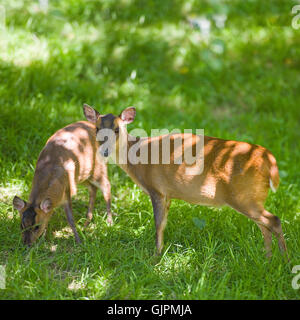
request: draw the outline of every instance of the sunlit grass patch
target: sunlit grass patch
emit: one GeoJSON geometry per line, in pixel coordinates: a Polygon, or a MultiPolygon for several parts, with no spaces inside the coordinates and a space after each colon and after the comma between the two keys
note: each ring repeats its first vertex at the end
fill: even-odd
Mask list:
{"type": "Polygon", "coordinates": [[[24,181],[25,180],[11,179],[12,180],[8,181],[5,182],[0,185],[0,201],[3,202],[7,202],[12,201],[15,195],[21,195],[25,192],[23,191],[27,191],[27,187],[24,181]]]}
{"type": "Polygon", "coordinates": [[[24,67],[29,65],[34,62],[39,61],[44,63],[48,61],[49,55],[48,41],[44,38],[38,38],[35,34],[29,33],[23,30],[11,30],[7,29],[5,36],[2,40],[2,49],[0,52],[0,59],[7,62],[12,63],[16,66],[24,67]]]}

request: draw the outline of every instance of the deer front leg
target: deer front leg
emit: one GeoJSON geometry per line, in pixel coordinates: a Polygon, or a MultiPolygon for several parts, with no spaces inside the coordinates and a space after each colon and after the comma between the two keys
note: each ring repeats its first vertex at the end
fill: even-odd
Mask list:
{"type": "Polygon", "coordinates": [[[112,216],[113,214],[111,211],[111,186],[109,181],[108,178],[104,177],[102,177],[102,178],[99,182],[99,186],[103,194],[104,199],[106,203],[107,215],[107,222],[109,225],[113,225],[113,220],[112,216]]]}
{"type": "Polygon", "coordinates": [[[69,198],[64,206],[65,211],[67,218],[67,220],[75,236],[75,239],[77,243],[81,243],[81,241],[77,231],[76,228],[74,221],[72,209],[72,206],[71,199],[69,198]]]}
{"type": "Polygon", "coordinates": [[[163,247],[163,235],[165,227],[166,227],[168,211],[170,206],[170,199],[169,199],[165,196],[155,192],[150,195],[153,207],[154,216],[156,231],[156,242],[157,254],[160,255],[162,251],[163,247]]]}

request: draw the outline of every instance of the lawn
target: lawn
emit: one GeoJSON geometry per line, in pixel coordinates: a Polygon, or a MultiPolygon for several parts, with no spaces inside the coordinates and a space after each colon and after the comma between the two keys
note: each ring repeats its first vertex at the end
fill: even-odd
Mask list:
{"type": "Polygon", "coordinates": [[[128,0],[49,0],[48,8],[39,6],[39,1],[3,0],[0,5],[0,21],[5,22],[0,28],[0,264],[6,267],[6,289],[0,289],[0,299],[298,299],[300,291],[292,288],[293,266],[300,265],[300,188],[300,29],[293,29],[291,10],[296,1],[234,0],[230,1],[128,0]],[[87,229],[83,227],[88,204],[88,191],[82,186],[73,202],[74,215],[83,244],[77,246],[69,228],[62,208],[58,209],[50,222],[47,237],[43,237],[29,250],[21,242],[19,214],[11,208],[14,195],[28,199],[37,158],[46,141],[57,129],[84,118],[82,110],[83,102],[92,105],[102,113],[118,113],[125,107],[132,105],[137,109],[136,120],[127,129],[142,128],[150,134],[152,128],[204,129],[206,135],[261,144],[275,155],[280,170],[281,184],[276,194],[270,192],[265,208],[281,218],[290,257],[289,263],[281,256],[274,238],[272,260],[266,260],[261,232],[253,222],[229,208],[218,209],[193,205],[178,200],[172,201],[165,236],[165,251],[161,257],[155,256],[155,231],[151,200],[116,165],[108,165],[112,188],[112,209],[118,215],[113,226],[106,225],[105,206],[102,194],[98,193],[93,222],[87,229]],[[205,31],[201,22],[210,21],[210,29],[205,31]],[[195,222],[195,217],[205,221],[200,229],[195,222]]]}

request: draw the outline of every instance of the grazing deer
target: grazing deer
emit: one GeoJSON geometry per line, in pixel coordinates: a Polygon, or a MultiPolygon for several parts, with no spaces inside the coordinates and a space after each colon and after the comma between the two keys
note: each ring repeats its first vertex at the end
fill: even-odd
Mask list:
{"type": "Polygon", "coordinates": [[[108,217],[107,219],[108,223],[112,223],[110,183],[107,174],[107,167],[105,161],[96,153],[99,145],[96,139],[96,126],[86,121],[81,121],[69,125],[59,130],[53,135],[49,139],[40,154],[37,162],[33,180],[31,192],[28,203],[21,199],[15,196],[13,200],[13,206],[20,212],[23,242],[29,246],[38,238],[42,235],[46,228],[55,208],[63,203],[68,222],[72,229],[77,243],[80,243],[80,239],[76,229],[73,217],[71,198],[77,193],[77,184],[82,183],[86,185],[89,189],[89,204],[85,226],[87,226],[91,220],[98,188],[100,188],[106,202],[108,217]]]}
{"type": "Polygon", "coordinates": [[[129,135],[125,126],[134,120],[136,113],[135,108],[131,107],[125,109],[118,117],[111,114],[101,115],[90,106],[84,104],[84,112],[87,120],[96,125],[98,131],[105,129],[112,129],[117,137],[110,143],[115,145],[108,145],[108,140],[100,141],[100,152],[104,157],[114,153],[117,164],[150,196],[153,207],[156,230],[156,244],[158,255],[163,249],[163,233],[166,225],[168,212],[172,198],[181,199],[191,203],[212,206],[220,206],[227,205],[251,219],[257,224],[263,234],[267,256],[272,256],[272,233],[278,238],[279,247],[283,252],[287,251],[282,229],[280,219],[265,209],[264,204],[270,188],[275,192],[279,184],[279,173],[275,158],[268,150],[260,146],[248,143],[221,139],[212,137],[189,134],[175,134],[152,137],[139,138],[140,153],[147,148],[148,160],[152,157],[152,144],[158,143],[160,152],[166,140],[170,140],[170,164],[164,164],[160,153],[158,163],[150,164],[152,162],[132,164],[128,156],[128,151],[136,143],[136,138],[129,135]],[[177,141],[184,139],[182,149],[183,157],[188,149],[193,149],[202,138],[203,146],[204,166],[201,174],[187,174],[190,167],[185,161],[178,165],[176,161],[176,149],[177,141]],[[119,154],[127,154],[127,161],[118,164],[119,154]]]}

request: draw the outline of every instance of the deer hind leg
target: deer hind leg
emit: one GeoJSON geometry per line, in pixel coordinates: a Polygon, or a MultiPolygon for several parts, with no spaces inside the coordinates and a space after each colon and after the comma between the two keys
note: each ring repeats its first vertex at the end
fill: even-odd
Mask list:
{"type": "Polygon", "coordinates": [[[280,219],[276,216],[269,212],[264,209],[263,205],[247,204],[249,205],[239,205],[233,204],[235,205],[229,205],[232,207],[254,221],[259,227],[263,235],[265,244],[266,253],[267,257],[272,257],[272,233],[277,237],[280,250],[284,253],[286,253],[286,246],[282,230],[280,219]]]}
{"type": "Polygon", "coordinates": [[[269,226],[269,230],[271,230],[278,240],[278,244],[280,251],[288,257],[287,253],[287,249],[283,233],[280,219],[276,216],[264,209],[261,218],[262,221],[263,219],[263,223],[267,224],[269,226]]]}
{"type": "Polygon", "coordinates": [[[162,251],[163,247],[163,238],[164,230],[166,226],[169,207],[170,207],[171,200],[164,196],[155,192],[156,193],[150,193],[150,195],[153,207],[154,216],[156,231],[156,242],[157,254],[160,255],[162,251]]]}
{"type": "Polygon", "coordinates": [[[272,233],[269,229],[262,225],[258,223],[257,224],[261,231],[264,238],[264,241],[266,253],[267,258],[270,258],[272,255],[272,233]]]}
{"type": "Polygon", "coordinates": [[[86,221],[84,226],[86,227],[90,224],[91,220],[92,220],[94,207],[97,193],[98,188],[92,184],[90,182],[88,186],[89,192],[89,204],[88,211],[86,217],[87,220],[86,221]]]}

